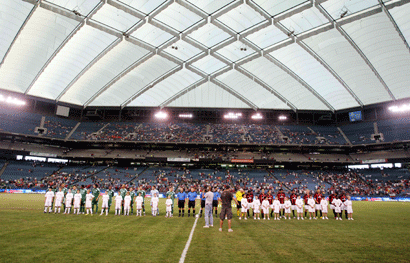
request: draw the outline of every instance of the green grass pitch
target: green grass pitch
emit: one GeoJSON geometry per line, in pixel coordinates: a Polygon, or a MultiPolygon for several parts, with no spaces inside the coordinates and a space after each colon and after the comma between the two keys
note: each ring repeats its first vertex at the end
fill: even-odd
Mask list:
{"type": "MultiPolygon", "coordinates": [[[[233,233],[228,233],[226,221],[222,233],[218,231],[219,219],[214,219],[215,228],[203,229],[204,219],[199,218],[186,258],[185,262],[369,262],[410,262],[410,247],[409,243],[410,231],[410,203],[394,202],[353,202],[354,220],[333,221],[333,214],[329,216],[331,220],[307,220],[301,221],[293,220],[269,221],[239,220],[235,215],[232,223],[233,233]]],[[[86,216],[82,215],[44,214],[43,209],[44,196],[33,194],[0,194],[0,262],[7,262],[178,262],[190,234],[195,218],[164,218],[165,199],[160,200],[160,217],[152,217],[148,206],[145,217],[127,216],[113,216],[113,205],[109,216],[86,216]]]]}

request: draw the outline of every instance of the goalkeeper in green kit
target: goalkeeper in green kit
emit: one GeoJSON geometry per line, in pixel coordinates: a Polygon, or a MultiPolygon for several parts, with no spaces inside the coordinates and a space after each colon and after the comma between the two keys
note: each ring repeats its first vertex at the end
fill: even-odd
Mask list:
{"type": "Polygon", "coordinates": [[[109,213],[110,209],[112,203],[112,199],[114,195],[114,191],[112,190],[112,186],[109,186],[108,190],[106,190],[108,196],[109,196],[108,207],[108,211],[109,213]]]}
{"type": "Polygon", "coordinates": [[[92,195],[94,196],[92,200],[92,210],[93,214],[96,213],[98,213],[98,202],[100,193],[100,189],[99,189],[97,184],[96,185],[95,183],[92,191],[92,195]],[[94,211],[94,206],[96,207],[94,211]]]}
{"type": "Polygon", "coordinates": [[[171,211],[171,218],[173,215],[174,203],[175,195],[174,188],[172,187],[170,187],[168,192],[166,194],[167,199],[169,195],[171,200],[172,200],[171,211]]]}
{"type": "Polygon", "coordinates": [[[122,207],[121,211],[121,214],[125,215],[124,214],[124,199],[127,192],[127,190],[125,184],[123,184],[119,192],[119,193],[121,196],[123,201],[122,202],[121,209],[122,207]]]}
{"type": "Polygon", "coordinates": [[[136,195],[135,194],[134,188],[132,187],[129,189],[131,200],[130,206],[131,210],[131,215],[133,215],[133,211],[134,201],[136,195]]]}
{"type": "Polygon", "coordinates": [[[143,190],[142,186],[139,186],[138,190],[136,194],[138,196],[140,193],[142,198],[143,198],[142,207],[144,215],[145,217],[145,197],[146,193],[145,190],[143,190]]]}

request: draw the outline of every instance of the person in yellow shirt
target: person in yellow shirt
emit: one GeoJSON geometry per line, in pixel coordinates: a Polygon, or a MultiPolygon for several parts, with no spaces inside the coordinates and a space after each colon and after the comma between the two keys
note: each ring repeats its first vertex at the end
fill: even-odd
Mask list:
{"type": "Polygon", "coordinates": [[[240,216],[241,210],[241,201],[243,197],[244,191],[242,188],[240,189],[236,192],[236,198],[238,202],[237,209],[237,215],[240,216]]]}

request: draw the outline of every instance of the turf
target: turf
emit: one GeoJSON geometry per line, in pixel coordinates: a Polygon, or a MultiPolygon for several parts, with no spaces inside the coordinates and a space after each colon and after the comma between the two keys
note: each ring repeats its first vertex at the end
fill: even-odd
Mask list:
{"type": "MultiPolygon", "coordinates": [[[[316,220],[299,221],[295,220],[268,221],[240,220],[235,216],[233,220],[234,233],[228,233],[225,221],[222,233],[218,231],[219,220],[214,219],[215,228],[203,229],[204,219],[199,218],[185,262],[331,262],[408,262],[410,258],[409,227],[410,203],[392,202],[353,202],[354,221],[316,220]]],[[[114,216],[112,210],[109,216],[87,216],[83,215],[43,214],[44,196],[32,194],[0,194],[0,237],[1,243],[0,262],[131,262],[178,262],[187,241],[195,219],[191,217],[164,219],[164,199],[160,200],[160,217],[152,217],[148,207],[146,217],[124,216],[114,216]]]]}

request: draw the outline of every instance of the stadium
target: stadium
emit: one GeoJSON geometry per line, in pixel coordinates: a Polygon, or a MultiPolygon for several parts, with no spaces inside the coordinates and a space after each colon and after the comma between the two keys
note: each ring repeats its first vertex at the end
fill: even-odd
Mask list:
{"type": "Polygon", "coordinates": [[[1,0],[0,5],[0,179],[1,262],[69,262],[73,261],[110,262],[246,262],[408,262],[410,255],[408,217],[410,213],[410,0],[1,0]],[[304,200],[299,216],[297,196],[304,200]]]}

